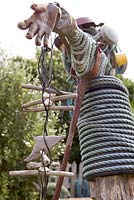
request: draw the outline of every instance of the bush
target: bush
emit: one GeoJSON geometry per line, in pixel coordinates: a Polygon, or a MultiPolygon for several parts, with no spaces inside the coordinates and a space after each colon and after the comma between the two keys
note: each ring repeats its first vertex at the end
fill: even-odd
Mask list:
{"type": "MultiPolygon", "coordinates": [[[[51,182],[49,183],[48,184],[47,191],[47,195],[46,196],[47,200],[52,200],[52,198],[54,195],[55,190],[56,186],[56,183],[52,182],[51,182]]],[[[60,194],[60,198],[69,198],[70,197],[70,193],[66,187],[64,186],[62,186],[61,193],[60,194]]]]}

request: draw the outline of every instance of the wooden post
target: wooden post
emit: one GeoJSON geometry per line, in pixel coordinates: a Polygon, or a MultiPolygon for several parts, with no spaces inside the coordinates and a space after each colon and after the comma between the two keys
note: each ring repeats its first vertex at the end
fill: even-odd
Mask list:
{"type": "Polygon", "coordinates": [[[92,179],[94,180],[89,181],[90,188],[91,198],[95,200],[134,200],[134,174],[124,174],[120,175],[116,175],[103,177],[99,177],[92,179]]]}

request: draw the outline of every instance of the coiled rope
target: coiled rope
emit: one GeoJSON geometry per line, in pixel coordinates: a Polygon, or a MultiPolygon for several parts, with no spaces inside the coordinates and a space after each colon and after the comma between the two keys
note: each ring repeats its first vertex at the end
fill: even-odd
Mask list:
{"type": "Polygon", "coordinates": [[[81,154],[83,163],[83,174],[84,178],[89,179],[98,176],[103,176],[113,174],[130,173],[134,173],[134,119],[131,110],[128,96],[128,92],[126,88],[120,80],[114,77],[108,76],[104,76],[91,80],[89,84],[90,86],[88,90],[85,95],[80,112],[79,116],[78,125],[78,129],[80,145],[81,154]]]}

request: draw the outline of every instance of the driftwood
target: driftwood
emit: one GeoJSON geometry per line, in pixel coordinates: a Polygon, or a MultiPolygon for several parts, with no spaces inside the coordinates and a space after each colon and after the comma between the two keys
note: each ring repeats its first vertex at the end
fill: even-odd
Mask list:
{"type": "MultiPolygon", "coordinates": [[[[55,96],[53,95],[55,91],[55,90],[48,88],[45,90],[50,94],[48,94],[49,96],[44,97],[44,103],[47,108],[49,105],[49,110],[60,111],[66,111],[73,110],[74,108],[74,106],[57,106],[51,104],[57,101],[60,101],[70,99],[75,99],[77,97],[77,93],[71,93],[63,91],[60,92],[64,95],[59,95],[55,96]],[[49,103],[45,101],[49,100],[50,101],[50,105],[47,104],[49,103]]],[[[40,104],[44,104],[43,103],[41,99],[36,99],[38,100],[34,100],[30,102],[23,104],[22,107],[24,112],[41,112],[45,110],[44,105],[43,107],[39,107],[40,104]],[[33,106],[37,106],[38,104],[38,107],[31,107],[33,106]]],[[[39,86],[26,85],[25,84],[21,87],[29,89],[34,89],[41,90],[42,88],[43,87],[39,86]]]]}
{"type": "Polygon", "coordinates": [[[40,169],[38,168],[43,167],[43,163],[41,162],[28,162],[26,166],[28,170],[29,168],[29,170],[32,169],[40,169]]]}
{"type": "Polygon", "coordinates": [[[13,171],[9,171],[9,175],[12,176],[28,176],[35,175],[39,175],[39,171],[41,174],[45,174],[44,173],[48,176],[61,176],[70,177],[74,177],[74,173],[70,172],[62,171],[54,171],[50,170],[47,168],[44,169],[46,170],[45,172],[43,167],[38,170],[40,171],[36,170],[27,170],[13,171]]]}
{"type": "MultiPolygon", "coordinates": [[[[75,109],[74,108],[74,106],[49,106],[49,110],[60,111],[67,111],[75,109]]],[[[32,108],[23,108],[23,111],[26,112],[41,112],[45,110],[45,108],[43,107],[35,107],[37,108],[34,107],[32,108]]]]}
{"type": "MultiPolygon", "coordinates": [[[[59,101],[70,99],[74,99],[78,96],[77,95],[75,92],[74,94],[70,94],[66,95],[55,96],[45,97],[44,100],[45,102],[45,100],[50,98],[50,101],[54,102],[59,101]]],[[[42,104],[42,100],[40,99],[35,100],[24,104],[23,103],[22,107],[25,108],[33,106],[40,104],[42,104]]]]}
{"type": "MultiPolygon", "coordinates": [[[[65,91],[58,90],[58,91],[54,89],[50,88],[45,88],[45,91],[49,93],[58,94],[66,94],[64,95],[69,94],[73,94],[73,93],[65,91]]],[[[30,84],[22,84],[22,88],[26,89],[30,89],[35,90],[42,91],[42,86],[34,86],[30,84]]]]}

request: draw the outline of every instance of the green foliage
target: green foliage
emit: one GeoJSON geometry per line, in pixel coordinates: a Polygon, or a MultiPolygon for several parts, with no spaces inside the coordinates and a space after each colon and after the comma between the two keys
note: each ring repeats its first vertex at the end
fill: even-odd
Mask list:
{"type": "Polygon", "coordinates": [[[132,109],[133,112],[134,110],[134,81],[131,81],[133,80],[126,78],[121,77],[123,76],[118,76],[122,81],[127,88],[129,92],[129,98],[132,109]]]}
{"type": "MultiPolygon", "coordinates": [[[[48,182],[47,192],[46,199],[48,200],[52,200],[52,198],[54,195],[55,190],[56,186],[56,183],[52,182],[50,182],[49,184],[48,182]]],[[[60,196],[60,198],[69,198],[70,197],[70,193],[66,187],[64,186],[62,186],[60,196]]]]}
{"type": "MultiPolygon", "coordinates": [[[[22,112],[22,104],[23,104],[31,100],[41,98],[41,93],[33,91],[26,90],[21,88],[21,85],[25,83],[31,83],[35,85],[39,85],[38,73],[37,66],[37,60],[31,60],[25,59],[21,57],[15,57],[8,59],[2,50],[0,52],[0,95],[0,119],[1,123],[0,128],[0,169],[1,173],[0,186],[0,200],[6,199],[23,200],[37,199],[39,195],[35,190],[33,183],[37,181],[37,177],[9,177],[8,173],[11,170],[22,170],[26,168],[24,161],[23,161],[26,156],[30,154],[32,148],[33,142],[33,136],[43,134],[43,130],[45,115],[45,113],[28,113],[22,112]]],[[[51,111],[49,115],[48,130],[48,135],[55,135],[66,134],[68,133],[69,123],[70,120],[68,116],[67,112],[53,112],[51,111]]],[[[68,90],[68,85],[65,80],[66,80],[67,76],[63,68],[61,61],[60,54],[55,51],[53,56],[54,76],[52,82],[52,86],[64,90],[68,90]]],[[[53,149],[52,156],[54,160],[61,158],[64,153],[65,144],[61,143],[53,149]]]]}
{"type": "Polygon", "coordinates": [[[25,169],[25,165],[23,160],[27,153],[27,149],[25,141],[26,141],[26,135],[32,136],[35,131],[36,124],[38,119],[36,115],[30,114],[28,115],[22,111],[21,105],[22,105],[24,99],[27,101],[29,101],[31,97],[27,96],[26,92],[22,90],[21,86],[25,81],[29,79],[24,69],[27,64],[26,60],[22,63],[23,59],[21,57],[20,61],[12,60],[4,60],[4,58],[0,67],[0,123],[1,121],[0,128],[0,169],[1,173],[0,184],[0,198],[1,200],[5,199],[16,200],[22,199],[27,200],[36,198],[37,194],[35,194],[32,185],[33,179],[37,179],[35,177],[30,179],[17,177],[18,178],[10,177],[8,176],[9,170],[16,170],[25,169]]]}
{"type": "Polygon", "coordinates": [[[23,70],[25,71],[24,77],[24,81],[25,80],[29,83],[33,84],[33,83],[35,84],[39,82],[38,77],[37,62],[37,60],[35,59],[30,59],[32,60],[21,58],[23,57],[18,56],[17,57],[13,57],[9,59],[8,60],[8,64],[11,66],[13,66],[17,69],[15,70],[19,69],[20,71],[23,70]]]}

